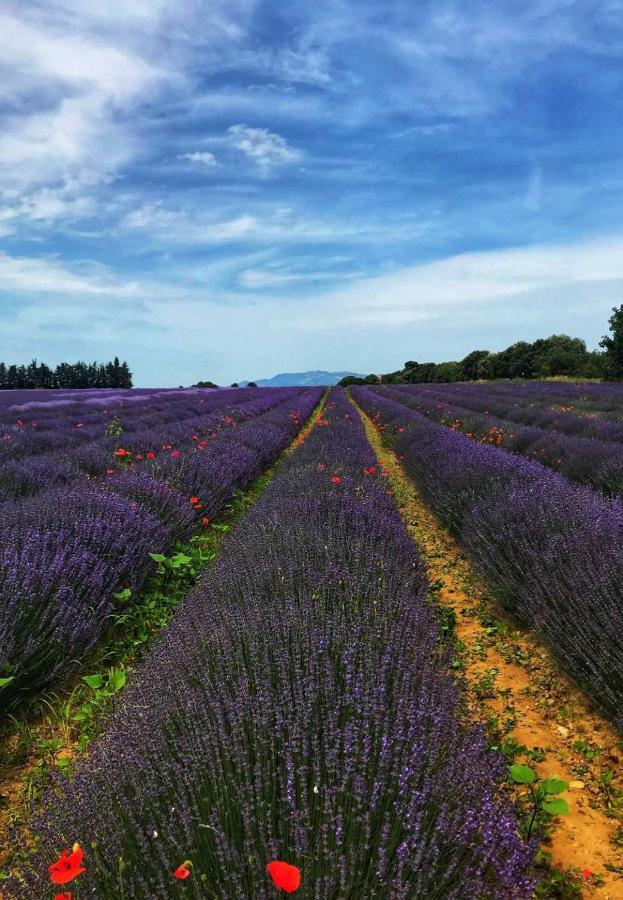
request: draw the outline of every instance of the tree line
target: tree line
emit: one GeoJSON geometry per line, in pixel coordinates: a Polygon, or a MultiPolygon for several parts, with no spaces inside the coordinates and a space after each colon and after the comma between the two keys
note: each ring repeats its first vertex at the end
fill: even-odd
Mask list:
{"type": "Polygon", "coordinates": [[[88,363],[79,361],[72,364],[64,362],[53,368],[34,359],[27,365],[10,365],[0,362],[0,389],[67,388],[132,388],[132,374],[126,361],[120,362],[116,356],[113,361],[101,364],[96,362],[88,363]]]}
{"type": "Polygon", "coordinates": [[[623,380],[623,305],[613,309],[613,315],[609,318],[610,333],[599,342],[604,351],[589,351],[584,340],[564,334],[554,335],[531,342],[519,341],[499,352],[484,350],[474,350],[461,360],[437,363],[427,362],[407,361],[402,369],[381,375],[373,374],[363,377],[349,376],[341,380],[340,385],[379,383],[451,383],[463,381],[505,379],[540,379],[558,376],[611,380],[623,380]]]}

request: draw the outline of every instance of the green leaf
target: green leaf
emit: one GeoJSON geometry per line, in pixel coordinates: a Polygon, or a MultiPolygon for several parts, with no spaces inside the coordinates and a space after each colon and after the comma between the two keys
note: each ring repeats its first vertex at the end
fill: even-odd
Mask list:
{"type": "Polygon", "coordinates": [[[74,721],[84,721],[92,716],[92,707],[88,704],[84,704],[76,714],[72,717],[74,721]]]}
{"type": "Polygon", "coordinates": [[[62,757],[55,760],[55,765],[60,768],[66,768],[72,764],[72,760],[66,757],[62,757]]]}
{"type": "Polygon", "coordinates": [[[109,678],[109,685],[113,692],[117,692],[123,688],[126,682],[126,676],[125,671],[120,669],[111,671],[109,678]]]}
{"type": "Polygon", "coordinates": [[[6,677],[0,677],[0,688],[1,688],[7,685],[11,682],[13,681],[15,676],[10,676],[6,677]]]}
{"type": "Polygon", "coordinates": [[[149,552],[151,553],[147,554],[155,561],[161,563],[166,561],[166,556],[162,554],[149,552]]]}
{"type": "Polygon", "coordinates": [[[566,781],[553,777],[541,782],[540,786],[544,793],[549,795],[556,794],[566,791],[568,788],[568,784],[566,781]]]}
{"type": "Polygon", "coordinates": [[[569,806],[566,800],[562,798],[555,798],[555,799],[543,802],[542,807],[545,812],[555,816],[568,814],[569,810],[569,806]]]}
{"type": "Polygon", "coordinates": [[[96,674],[88,676],[84,676],[82,680],[91,688],[94,690],[96,690],[102,687],[104,682],[103,676],[100,674],[96,674]]]}
{"type": "Polygon", "coordinates": [[[524,784],[533,784],[537,779],[537,773],[530,767],[525,765],[515,764],[510,766],[509,773],[512,780],[517,783],[524,784]]]}
{"type": "Polygon", "coordinates": [[[118,592],[113,595],[115,599],[116,599],[120,602],[124,602],[130,599],[131,595],[131,588],[126,588],[118,592]]]}

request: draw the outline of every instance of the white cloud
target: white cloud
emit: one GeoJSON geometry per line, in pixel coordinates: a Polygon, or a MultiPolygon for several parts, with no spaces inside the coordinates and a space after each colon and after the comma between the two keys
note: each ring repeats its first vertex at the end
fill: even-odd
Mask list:
{"type": "Polygon", "coordinates": [[[219,165],[213,153],[206,151],[196,151],[192,152],[189,152],[179,155],[178,159],[185,159],[194,162],[198,162],[210,167],[215,167],[219,165]]]}
{"type": "Polygon", "coordinates": [[[348,287],[322,295],[317,306],[309,306],[298,322],[301,328],[311,327],[324,328],[329,315],[335,325],[378,326],[402,326],[426,321],[444,323],[452,316],[453,321],[466,320],[485,303],[487,319],[491,314],[491,304],[506,304],[528,296],[541,298],[545,306],[551,293],[567,286],[579,286],[604,282],[623,282],[623,238],[574,244],[530,247],[467,253],[403,269],[393,274],[361,280],[348,287]]]}
{"type": "Polygon", "coordinates": [[[73,271],[56,260],[11,256],[0,253],[0,291],[14,291],[38,294],[42,293],[75,294],[86,296],[93,295],[105,295],[129,297],[137,297],[140,292],[138,283],[131,281],[121,281],[105,269],[91,265],[90,270],[83,273],[73,271]]]}
{"type": "Polygon", "coordinates": [[[524,199],[524,204],[526,208],[532,212],[538,212],[541,208],[543,189],[543,175],[541,166],[535,166],[531,172],[526,193],[524,199]]]}
{"type": "Polygon", "coordinates": [[[296,161],[302,157],[301,151],[290,146],[283,137],[264,128],[253,128],[241,123],[230,127],[228,131],[232,138],[235,147],[257,162],[260,166],[267,167],[281,163],[296,161]]]}
{"type": "Polygon", "coordinates": [[[254,269],[247,269],[240,273],[239,280],[243,287],[251,289],[263,289],[274,287],[278,288],[293,284],[332,282],[347,280],[351,280],[357,277],[361,277],[362,272],[350,272],[346,273],[327,271],[299,272],[291,272],[254,269]]]}

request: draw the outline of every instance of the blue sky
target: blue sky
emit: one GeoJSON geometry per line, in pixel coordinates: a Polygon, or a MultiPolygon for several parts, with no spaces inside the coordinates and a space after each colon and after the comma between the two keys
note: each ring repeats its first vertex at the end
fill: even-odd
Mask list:
{"type": "Polygon", "coordinates": [[[408,359],[457,359],[476,347],[500,349],[511,342],[566,331],[597,344],[613,304],[623,303],[623,1],[578,0],[370,2],[256,2],[252,0],[132,0],[104,5],[70,0],[11,0],[0,5],[0,357],[8,361],[127,357],[139,385],[175,385],[209,377],[220,383],[310,368],[389,372],[408,359]]]}

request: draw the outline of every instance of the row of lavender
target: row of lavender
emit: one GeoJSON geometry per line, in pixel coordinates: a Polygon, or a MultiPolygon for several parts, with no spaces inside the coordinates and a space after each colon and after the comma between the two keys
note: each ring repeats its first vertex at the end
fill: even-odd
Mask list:
{"type": "MultiPolygon", "coordinates": [[[[599,427],[600,422],[607,424],[609,421],[620,425],[623,420],[623,394],[620,383],[533,381],[518,381],[514,380],[479,384],[471,383],[448,385],[470,394],[479,388],[490,396],[504,400],[507,404],[527,414],[527,418],[518,420],[528,424],[543,425],[543,418],[530,418],[530,411],[539,415],[553,413],[574,414],[566,418],[579,417],[590,420],[583,425],[599,427]]],[[[554,423],[563,425],[563,419],[553,419],[554,423]]],[[[569,427],[574,427],[572,421],[569,427]]]]}
{"type": "Polygon", "coordinates": [[[19,897],[45,896],[48,863],[76,840],[86,851],[79,889],[102,900],[176,896],[181,876],[184,896],[245,900],[275,897],[265,866],[271,860],[286,860],[301,871],[300,897],[321,900],[373,898],[528,898],[533,891],[527,873],[534,848],[519,839],[514,809],[499,791],[506,772],[502,758],[486,750],[482,731],[459,724],[460,691],[449,669],[451,649],[441,641],[433,610],[428,604],[425,568],[401,521],[356,414],[341,389],[333,389],[319,425],[285,463],[267,490],[230,536],[226,552],[182,606],[119,705],[106,731],[69,784],[61,782],[31,826],[40,843],[19,897]]]}
{"type": "MultiPolygon", "coordinates": [[[[612,440],[600,439],[596,434],[591,437],[583,437],[561,431],[552,424],[542,427],[518,424],[517,418],[540,416],[546,420],[555,416],[536,407],[527,408],[521,412],[507,400],[500,400],[490,395],[487,387],[469,385],[467,390],[460,391],[432,386],[387,387],[382,389],[382,393],[418,411],[437,422],[464,433],[470,437],[534,459],[562,474],[571,481],[587,485],[612,497],[623,497],[623,444],[612,440]]],[[[567,414],[564,421],[579,429],[583,422],[596,422],[567,414]]],[[[609,429],[618,429],[623,436],[623,425],[601,422],[609,429]]]]}
{"type": "Polygon", "coordinates": [[[392,436],[408,471],[442,522],[453,530],[506,608],[547,640],[563,664],[592,698],[621,728],[623,720],[623,507],[619,501],[609,501],[587,488],[574,485],[537,463],[473,441],[434,422],[377,391],[355,388],[352,395],[388,436],[392,436]]]}
{"type": "MultiPolygon", "coordinates": [[[[429,399],[438,396],[472,411],[499,416],[519,425],[537,428],[584,439],[598,439],[605,442],[623,443],[623,421],[619,418],[606,418],[597,414],[596,410],[589,414],[577,407],[577,398],[573,404],[570,400],[565,403],[561,396],[556,399],[544,389],[548,383],[534,383],[539,386],[530,390],[529,397],[525,397],[525,383],[491,384],[468,383],[464,384],[401,386],[397,389],[405,391],[422,390],[429,399]]],[[[618,384],[616,388],[623,408],[623,392],[618,384]]]]}
{"type": "MultiPolygon", "coordinates": [[[[113,608],[115,593],[124,589],[139,590],[155,567],[149,553],[167,552],[175,542],[188,538],[202,519],[206,525],[236,491],[243,488],[281,453],[320,399],[321,389],[282,393],[270,392],[248,403],[240,425],[229,415],[232,425],[220,431],[210,442],[189,440],[186,449],[172,451],[116,471],[113,478],[83,480],[41,491],[35,496],[3,503],[0,533],[0,711],[5,711],[61,679],[94,645],[106,627],[106,618],[113,608]]],[[[193,419],[193,427],[203,424],[193,419]]]]}
{"type": "Polygon", "coordinates": [[[0,426],[0,501],[17,497],[33,495],[43,488],[58,484],[65,484],[80,478],[114,474],[118,463],[127,464],[130,456],[136,462],[161,456],[163,452],[190,446],[192,440],[207,442],[220,428],[267,410],[292,395],[292,388],[273,391],[170,392],[171,397],[125,398],[103,402],[94,397],[95,410],[88,400],[78,404],[58,401],[58,405],[51,404],[29,417],[24,410],[13,411],[14,422],[0,426]],[[130,452],[121,461],[114,454],[122,447],[130,452]]]}

